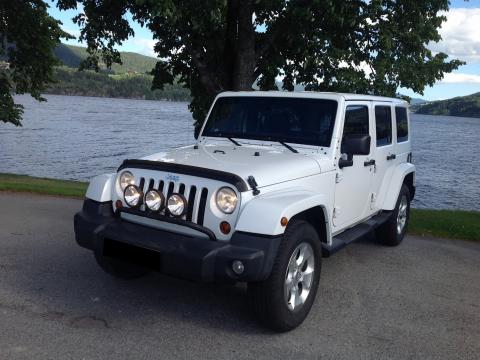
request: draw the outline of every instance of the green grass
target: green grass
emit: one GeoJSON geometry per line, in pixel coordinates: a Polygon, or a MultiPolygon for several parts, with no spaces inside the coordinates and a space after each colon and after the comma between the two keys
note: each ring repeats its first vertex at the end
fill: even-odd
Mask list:
{"type": "Polygon", "coordinates": [[[0,173],[0,191],[28,192],[41,194],[63,196],[82,198],[84,197],[88,184],[83,182],[32,177],[24,175],[8,174],[4,174],[0,173]]]}
{"type": "Polygon", "coordinates": [[[412,209],[411,212],[409,227],[409,233],[424,236],[429,236],[476,241],[480,242],[480,212],[472,211],[447,210],[412,209]]]}
{"type": "MultiPolygon", "coordinates": [[[[411,209],[411,214],[409,228],[409,233],[422,236],[428,236],[476,241],[480,241],[480,212],[472,211],[411,209]]],[[[88,184],[83,182],[30,177],[25,175],[5,174],[0,174],[0,191],[6,191],[27,192],[50,195],[64,196],[80,198],[84,197],[88,184]]]]}

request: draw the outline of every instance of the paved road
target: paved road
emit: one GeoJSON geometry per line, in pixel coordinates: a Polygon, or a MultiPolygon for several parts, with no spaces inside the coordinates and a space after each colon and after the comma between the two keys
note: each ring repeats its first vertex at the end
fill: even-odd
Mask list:
{"type": "Polygon", "coordinates": [[[111,278],[98,268],[90,252],[77,246],[72,232],[72,215],[82,206],[79,200],[4,193],[0,193],[0,359],[186,359],[242,359],[393,358],[478,359],[480,352],[480,245],[466,242],[408,237],[399,248],[383,247],[368,239],[352,245],[324,262],[319,295],[307,321],[294,332],[278,335],[259,328],[250,316],[245,304],[245,288],[241,286],[209,286],[173,279],[157,274],[135,281],[122,281],[111,278]]]}

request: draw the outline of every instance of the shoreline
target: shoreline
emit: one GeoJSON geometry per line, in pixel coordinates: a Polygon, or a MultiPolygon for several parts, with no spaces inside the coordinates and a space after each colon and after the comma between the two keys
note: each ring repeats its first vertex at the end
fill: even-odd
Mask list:
{"type": "MultiPolygon", "coordinates": [[[[411,220],[409,226],[408,233],[413,235],[473,241],[480,242],[480,211],[449,210],[417,209],[411,208],[411,220]]],[[[23,175],[0,173],[0,191],[16,193],[30,193],[48,196],[66,197],[79,199],[83,199],[88,186],[87,182],[34,177],[23,175]]]]}

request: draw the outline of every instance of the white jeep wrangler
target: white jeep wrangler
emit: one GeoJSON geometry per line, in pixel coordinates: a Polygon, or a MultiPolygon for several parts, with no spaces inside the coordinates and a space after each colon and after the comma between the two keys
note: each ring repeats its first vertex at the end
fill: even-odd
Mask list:
{"type": "Polygon", "coordinates": [[[82,210],[74,217],[77,244],[94,251],[96,259],[103,270],[118,277],[135,278],[152,269],[183,278],[211,282],[248,282],[248,294],[256,317],[265,325],[279,331],[291,330],[303,322],[313,304],[319,283],[322,256],[326,257],[374,229],[380,242],[393,246],[402,242],[408,224],[410,204],[415,192],[415,167],[412,163],[407,104],[399,99],[336,93],[316,93],[260,92],[224,92],[215,99],[202,129],[196,134],[197,144],[135,160],[125,160],[115,173],[92,178],[82,210]]]}

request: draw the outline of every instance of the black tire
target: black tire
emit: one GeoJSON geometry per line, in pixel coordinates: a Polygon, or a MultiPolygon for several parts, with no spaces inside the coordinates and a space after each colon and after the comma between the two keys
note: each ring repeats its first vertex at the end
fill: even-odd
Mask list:
{"type": "Polygon", "coordinates": [[[407,231],[410,214],[410,193],[408,187],[404,184],[403,184],[398,198],[396,204],[395,208],[392,212],[389,220],[378,228],[376,231],[376,239],[385,245],[390,246],[395,246],[399,245],[402,241],[407,231]],[[405,224],[400,232],[398,230],[398,221],[400,209],[400,206],[402,202],[402,198],[405,199],[406,197],[406,215],[405,224]]]}
{"type": "Polygon", "coordinates": [[[118,259],[107,257],[104,256],[95,252],[95,258],[99,266],[107,273],[117,278],[130,280],[139,278],[144,276],[149,273],[148,269],[144,267],[118,259]]]}
{"type": "MultiPolygon", "coordinates": [[[[308,314],[314,302],[320,278],[322,252],[319,237],[315,229],[308,222],[301,220],[293,220],[289,224],[285,232],[284,237],[279,247],[277,255],[270,275],[267,280],[260,282],[252,282],[248,284],[248,295],[251,308],[256,319],[263,325],[273,330],[282,332],[292,330],[301,324],[308,314]],[[305,246],[304,243],[309,244],[313,253],[313,260],[314,268],[311,285],[305,302],[295,311],[290,309],[284,294],[287,267],[289,262],[298,246],[305,246]]],[[[297,288],[302,295],[303,287],[300,282],[297,288]]]]}

